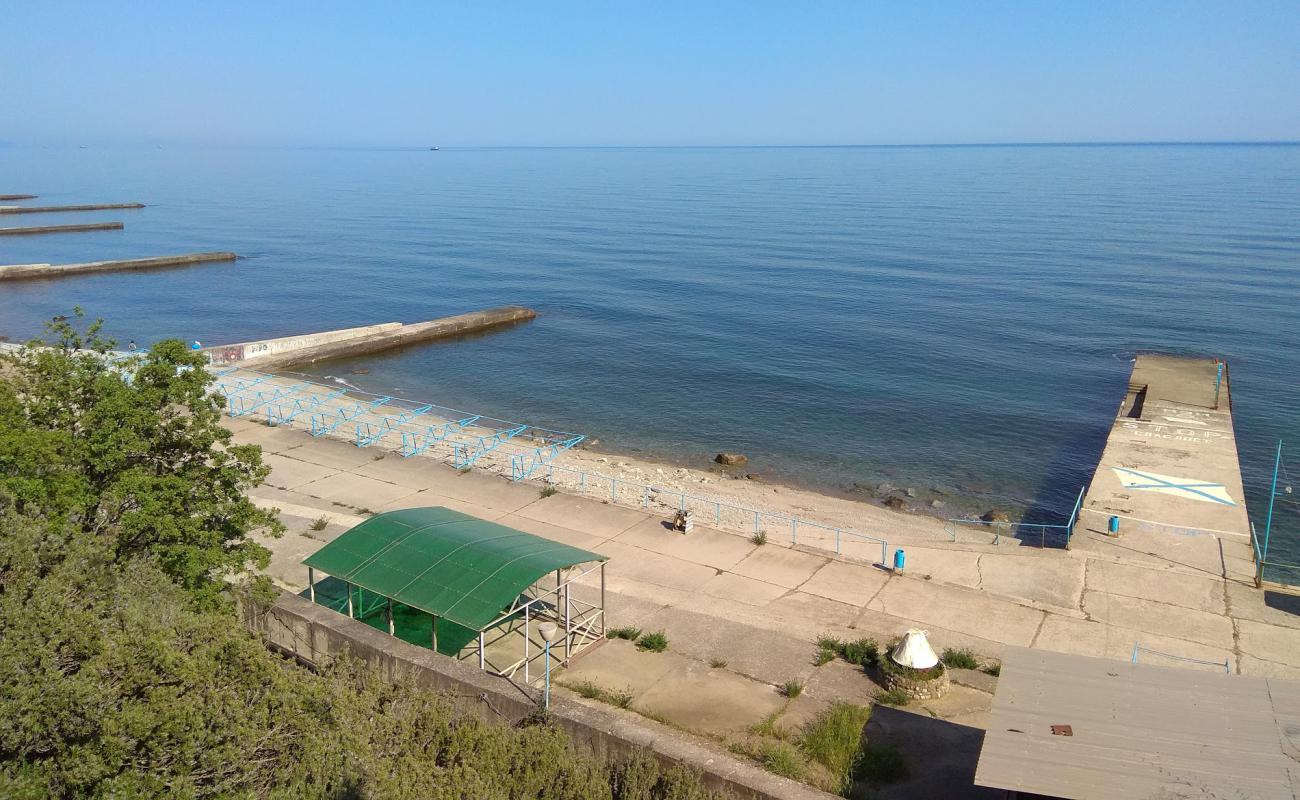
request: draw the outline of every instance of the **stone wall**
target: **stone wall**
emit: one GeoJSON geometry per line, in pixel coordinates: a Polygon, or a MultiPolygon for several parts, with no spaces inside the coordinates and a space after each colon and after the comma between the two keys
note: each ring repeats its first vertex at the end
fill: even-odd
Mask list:
{"type": "Polygon", "coordinates": [[[941,671],[937,677],[926,679],[909,674],[901,667],[885,670],[878,670],[882,685],[888,690],[898,690],[917,700],[927,700],[936,699],[946,694],[950,687],[949,672],[940,662],[941,671]]]}
{"type": "MultiPolygon", "coordinates": [[[[264,611],[245,606],[244,619],[248,626],[263,635],[268,646],[314,668],[347,651],[389,676],[411,676],[417,684],[449,694],[460,712],[503,724],[514,724],[535,708],[537,700],[509,681],[482,672],[476,667],[410,644],[295,595],[284,592],[274,606],[264,611]]],[[[552,694],[551,718],[573,739],[578,748],[601,759],[620,760],[639,750],[650,750],[663,765],[684,764],[699,771],[705,785],[728,792],[739,800],[828,800],[833,796],[738,760],[722,749],[630,712],[613,708],[596,708],[552,694]]]]}

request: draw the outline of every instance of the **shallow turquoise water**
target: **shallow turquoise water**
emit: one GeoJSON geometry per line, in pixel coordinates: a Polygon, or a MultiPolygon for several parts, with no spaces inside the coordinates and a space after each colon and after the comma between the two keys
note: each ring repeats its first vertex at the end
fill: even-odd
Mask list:
{"type": "MultiPolygon", "coordinates": [[[[595,436],[609,447],[699,463],[718,450],[740,451],[787,480],[838,490],[886,483],[967,496],[977,505],[1016,504],[1062,518],[1094,467],[1136,350],[1151,349],[1220,356],[1230,361],[1238,436],[1253,515],[1260,522],[1276,439],[1300,440],[1296,380],[1300,341],[1300,146],[1220,146],[375,150],[319,149],[0,149],[0,192],[39,192],[42,202],[142,201],[147,210],[3,218],[3,225],[120,219],[126,231],[0,239],[0,262],[58,262],[229,248],[247,257],[233,264],[0,285],[0,332],[16,338],[38,332],[41,320],[78,304],[105,318],[122,341],[176,336],[216,343],[392,320],[413,321],[509,302],[535,307],[539,320],[505,332],[322,369],[368,388],[595,436]]],[[[1300,539],[1300,513],[1281,507],[1278,538],[1300,539]]]]}

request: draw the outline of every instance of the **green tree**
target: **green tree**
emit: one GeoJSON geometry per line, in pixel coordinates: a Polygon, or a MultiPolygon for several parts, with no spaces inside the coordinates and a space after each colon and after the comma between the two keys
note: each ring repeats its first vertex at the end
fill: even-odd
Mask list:
{"type": "Polygon", "coordinates": [[[393,682],[357,662],[340,661],[313,675],[271,654],[227,609],[201,609],[145,555],[116,561],[109,537],[73,536],[47,521],[22,518],[11,512],[0,516],[0,797],[33,800],[56,797],[307,798],[470,798],[486,800],[716,800],[687,769],[664,770],[646,753],[614,765],[578,752],[561,729],[545,724],[514,728],[458,714],[453,699],[406,681],[393,682]]]}
{"type": "Polygon", "coordinates": [[[87,324],[79,308],[74,319],[47,324],[47,340],[34,340],[0,363],[0,507],[45,517],[68,534],[109,538],[114,559],[122,561],[147,552],[171,579],[197,596],[201,603],[216,602],[225,577],[265,565],[270,553],[249,536],[254,530],[277,536],[283,529],[276,516],[255,506],[244,493],[266,478],[258,446],[232,444],[230,432],[221,426],[221,400],[210,391],[213,380],[202,357],[175,340],[161,342],[142,355],[122,359],[112,356],[112,342],[100,336],[101,322],[87,324]]]}

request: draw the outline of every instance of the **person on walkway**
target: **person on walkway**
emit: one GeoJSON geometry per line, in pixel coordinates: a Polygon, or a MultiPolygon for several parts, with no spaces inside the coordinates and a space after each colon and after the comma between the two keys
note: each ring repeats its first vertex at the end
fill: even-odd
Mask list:
{"type": "Polygon", "coordinates": [[[128,351],[133,353],[137,351],[137,344],[133,339],[128,342],[128,351]]]}
{"type": "Polygon", "coordinates": [[[202,348],[201,342],[198,340],[194,340],[190,348],[195,351],[201,350],[202,348]]]}

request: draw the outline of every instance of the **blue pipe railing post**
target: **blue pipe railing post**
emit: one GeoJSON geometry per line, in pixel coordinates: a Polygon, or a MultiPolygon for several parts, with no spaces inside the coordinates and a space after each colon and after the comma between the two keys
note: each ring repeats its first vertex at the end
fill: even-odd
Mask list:
{"type": "Polygon", "coordinates": [[[1266,521],[1262,554],[1261,567],[1267,560],[1271,531],[1271,521],[1272,521],[1283,442],[1279,439],[1276,452],[1275,465],[1271,484],[1270,497],[1266,521]]]}
{"type": "Polygon", "coordinates": [[[1273,488],[1269,489],[1269,517],[1264,524],[1264,562],[1269,560],[1269,537],[1273,531],[1273,503],[1278,497],[1278,471],[1282,466],[1282,441],[1279,437],[1278,444],[1278,457],[1273,460],[1273,488]]]}
{"type": "Polygon", "coordinates": [[[1220,406],[1220,391],[1223,373],[1223,363],[1218,360],[1215,388],[1215,394],[1214,409],[1218,410],[1220,406]]]}
{"type": "Polygon", "coordinates": [[[545,643],[545,651],[544,655],[546,668],[545,671],[544,708],[549,711],[550,703],[550,674],[551,668],[550,653],[551,643],[548,639],[545,643]]]}
{"type": "Polygon", "coordinates": [[[1072,513],[1066,529],[1066,549],[1069,549],[1072,538],[1073,527],[1075,526],[1081,509],[1081,505],[1086,487],[1081,487],[1072,513]]]}

